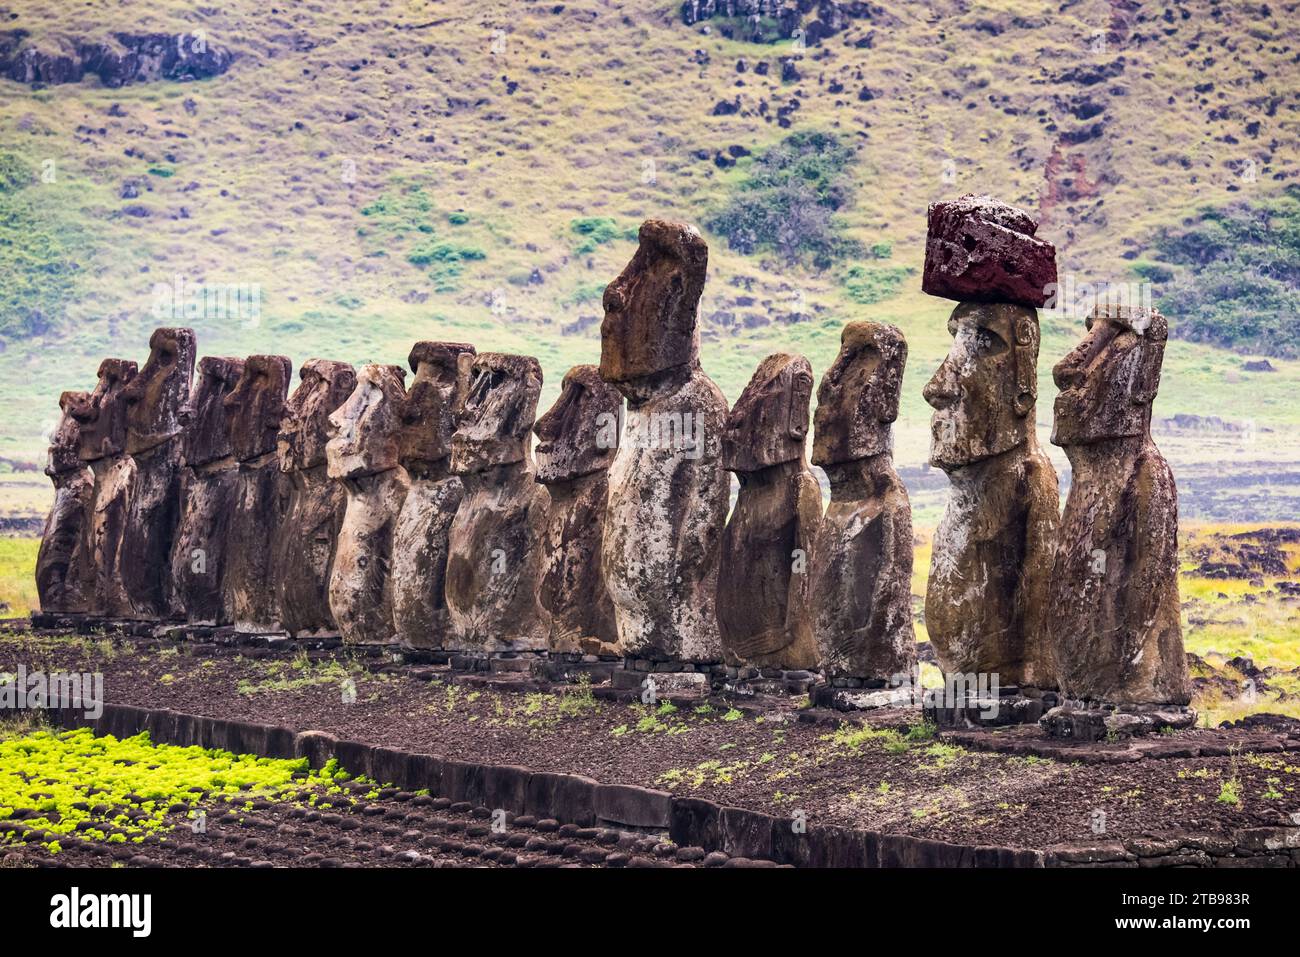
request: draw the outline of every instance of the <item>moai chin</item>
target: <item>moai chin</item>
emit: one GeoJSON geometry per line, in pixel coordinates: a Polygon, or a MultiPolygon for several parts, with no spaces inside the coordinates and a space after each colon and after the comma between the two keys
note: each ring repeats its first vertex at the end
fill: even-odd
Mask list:
{"type": "Polygon", "coordinates": [[[729,500],[729,479],[721,461],[721,439],[729,409],[723,394],[699,367],[697,310],[707,271],[708,248],[697,229],[687,224],[650,220],[641,225],[638,250],[622,273],[605,289],[600,376],[624,394],[628,404],[623,434],[612,466],[602,554],[606,586],[613,600],[621,653],[630,656],[664,661],[721,662],[722,646],[716,615],[716,594],[721,537],[729,500]]]}
{"type": "Polygon", "coordinates": [[[535,481],[529,444],[543,377],[539,362],[530,356],[484,353],[473,358],[457,430],[452,438],[451,471],[461,477],[466,490],[450,527],[445,592],[451,624],[450,647],[460,651],[489,652],[512,650],[546,650],[552,623],[540,600],[549,494],[535,481]]]}
{"type": "Polygon", "coordinates": [[[396,365],[368,364],[357,369],[356,386],[344,404],[329,415],[330,437],[326,448],[329,477],[344,486],[347,502],[329,581],[329,606],[341,637],[348,643],[386,644],[395,641],[391,568],[395,525],[408,489],[408,478],[399,461],[398,440],[405,397],[404,370],[396,365]]]}
{"type": "Polygon", "coordinates": [[[118,359],[105,359],[98,369],[98,384],[92,394],[76,393],[69,397],[69,412],[79,425],[79,456],[91,469],[94,481],[90,514],[82,544],[86,581],[83,588],[89,614],[106,617],[131,617],[132,608],[122,582],[121,551],[128,514],[135,463],[127,453],[127,406],[122,393],[138,371],[135,362],[118,359]]]}
{"type": "Polygon", "coordinates": [[[184,429],[182,443],[181,514],[171,557],[171,611],[174,617],[182,617],[192,624],[217,625],[231,624],[224,605],[224,581],[231,522],[239,484],[239,466],[232,453],[225,400],[243,376],[243,358],[205,356],[198,361],[198,374],[188,400],[178,416],[184,429]]]}
{"type": "MultiPolygon", "coordinates": [[[[1029,302],[962,302],[953,310],[947,325],[953,341],[948,355],[922,392],[933,409],[930,463],[946,471],[952,486],[941,522],[935,532],[925,610],[927,628],[942,670],[947,674],[986,674],[1003,689],[1054,687],[1054,677],[1044,633],[1047,585],[1058,518],[1059,498],[1056,474],[1035,436],[1039,326],[1036,310],[1029,302]]],[[[989,284],[998,289],[1013,289],[1030,267],[1011,258],[1002,266],[1019,270],[989,284]]]]}
{"type": "Polygon", "coordinates": [[[560,398],[533,428],[538,440],[536,480],[546,486],[551,498],[540,601],[552,616],[551,651],[617,655],[617,633],[613,605],[605,585],[601,564],[605,514],[608,497],[608,471],[617,450],[622,396],[601,379],[595,365],[573,366],[564,377],[560,398]]]}
{"type": "Polygon", "coordinates": [[[1156,310],[1100,305],[1088,320],[1086,337],[1053,370],[1058,388],[1052,442],[1065,450],[1072,467],[1072,479],[1058,538],[1050,586],[1051,629],[1062,693],[1069,698],[1107,706],[1188,705],[1191,687],[1181,634],[1177,548],[1177,494],[1172,471],[1150,436],[1151,409],[1159,384],[1167,331],[1167,320],[1156,310]]]}
{"type": "Polygon", "coordinates": [[[809,566],[822,511],[820,485],[808,467],[805,454],[813,380],[810,363],[802,356],[775,353],[762,361],[730,413],[722,439],[722,466],[736,474],[741,488],[722,537],[718,585],[717,612],[722,645],[728,664],[793,669],[815,668],[818,657],[808,610],[809,566]]]}
{"type": "Polygon", "coordinates": [[[336,545],[348,500],[342,484],[331,480],[327,472],[328,416],[347,401],[356,386],[356,372],[350,364],[322,359],[309,359],[300,367],[300,383],[289,397],[276,442],[279,466],[287,484],[287,501],[282,525],[273,552],[276,600],[281,626],[292,636],[333,634],[336,630],[329,603],[328,591],[336,545]]]}
{"type": "Polygon", "coordinates": [[[832,497],[816,534],[811,565],[810,610],[822,670],[828,680],[849,679],[868,687],[901,686],[912,682],[916,656],[910,585],[913,546],[910,501],[892,462],[892,424],[897,417],[908,347],[902,333],[892,325],[867,321],[847,323],[842,332],[840,352],[820,382],[814,428],[813,463],[826,470],[832,497]]]}
{"type": "Polygon", "coordinates": [[[123,392],[127,405],[127,451],[136,462],[128,518],[123,540],[121,566],[126,590],[136,618],[159,618],[170,613],[171,560],[181,509],[182,409],[189,400],[196,355],[196,336],[190,328],[158,328],[151,334],[149,359],[123,392]]]}
{"type": "Polygon", "coordinates": [[[423,341],[414,344],[407,361],[415,376],[401,409],[398,455],[411,483],[395,527],[392,566],[394,627],[400,645],[410,648],[440,649],[445,646],[451,628],[445,593],[450,526],[465,492],[461,478],[450,473],[451,442],[456,426],[457,410],[464,397],[475,347],[464,343],[423,341]]]}
{"type": "Polygon", "coordinates": [[[85,405],[89,398],[89,394],[65,392],[60,398],[61,420],[51,436],[45,472],[55,487],[55,500],[45,522],[36,563],[36,582],[41,611],[47,613],[84,613],[89,605],[85,590],[88,578],[83,544],[91,516],[94,482],[92,472],[81,459],[79,424],[70,411],[77,404],[85,405]]]}
{"type": "Polygon", "coordinates": [[[245,360],[243,372],[234,389],[223,400],[232,453],[239,465],[234,507],[227,539],[223,605],[225,613],[238,630],[260,632],[279,631],[279,626],[272,554],[273,544],[280,534],[286,496],[276,451],[277,438],[285,408],[292,368],[289,358],[275,355],[251,355],[245,360]]]}

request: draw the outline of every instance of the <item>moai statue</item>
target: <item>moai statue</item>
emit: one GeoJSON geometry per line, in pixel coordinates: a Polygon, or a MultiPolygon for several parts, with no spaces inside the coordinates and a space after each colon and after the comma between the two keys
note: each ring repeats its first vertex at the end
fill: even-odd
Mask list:
{"type": "Polygon", "coordinates": [[[1087,336],[1053,368],[1058,389],[1052,442],[1064,449],[1072,466],[1072,480],[1059,533],[1049,590],[1050,627],[1062,693],[1069,699],[1119,707],[1188,705],[1190,685],[1181,632],[1177,548],[1177,494],[1172,470],[1154,443],[1150,431],[1151,408],[1158,389],[1167,332],[1167,320],[1155,309],[1111,305],[1097,307],[1087,322],[1087,336]]]}
{"type": "Polygon", "coordinates": [[[86,405],[89,394],[65,392],[60,398],[61,420],[51,436],[45,472],[55,487],[55,499],[45,523],[36,563],[36,582],[41,611],[47,613],[84,613],[87,609],[85,556],[82,547],[90,520],[94,482],[92,473],[80,456],[80,427],[70,410],[77,404],[86,405]]]}
{"type": "Polygon", "coordinates": [[[92,394],[78,393],[69,398],[69,410],[79,426],[79,454],[82,461],[89,464],[94,478],[90,519],[86,526],[82,549],[87,580],[83,587],[89,614],[105,617],[131,617],[132,609],[121,577],[120,556],[135,468],[134,460],[126,453],[127,429],[126,423],[127,407],[122,392],[137,373],[137,363],[119,359],[105,359],[99,367],[97,386],[92,394]]]}
{"type": "Polygon", "coordinates": [[[330,609],[341,637],[348,643],[384,644],[394,642],[391,565],[395,526],[408,490],[408,478],[399,461],[398,440],[405,397],[403,368],[394,365],[368,364],[358,369],[356,386],[346,402],[329,416],[330,436],[327,446],[328,477],[343,485],[348,500],[335,551],[328,592],[330,609]]]}
{"type": "Polygon", "coordinates": [[[181,515],[171,558],[171,613],[195,625],[230,625],[224,602],[224,580],[231,525],[239,482],[239,465],[233,454],[225,402],[243,375],[244,359],[206,356],[198,361],[198,375],[189,399],[179,415],[184,429],[182,444],[181,515]]]}
{"type": "Polygon", "coordinates": [[[395,527],[392,565],[394,626],[399,643],[407,648],[443,649],[450,629],[445,593],[450,527],[463,496],[463,482],[450,471],[451,442],[456,426],[456,412],[463,398],[475,349],[467,343],[417,341],[407,361],[415,376],[401,410],[397,454],[410,479],[410,486],[395,527]]]}
{"type": "Polygon", "coordinates": [[[912,531],[910,501],[892,462],[892,424],[897,417],[908,347],[902,333],[892,325],[864,321],[847,323],[842,332],[840,353],[820,382],[814,428],[813,463],[825,469],[831,488],[831,499],[817,532],[811,565],[810,610],[822,669],[829,682],[876,688],[909,684],[916,664],[916,647],[911,607],[912,531]]]}
{"type": "Polygon", "coordinates": [[[288,400],[277,441],[279,465],[288,486],[286,510],[272,554],[277,605],[281,626],[292,636],[332,634],[336,630],[329,602],[329,585],[336,545],[348,500],[343,485],[329,478],[326,452],[330,414],[345,403],[356,387],[356,371],[347,363],[311,358],[300,367],[300,383],[288,400]]]}
{"type": "Polygon", "coordinates": [[[227,615],[240,631],[271,632],[280,630],[271,551],[280,532],[286,497],[276,452],[278,434],[285,409],[292,367],[288,357],[273,355],[251,355],[245,360],[243,373],[233,391],[224,400],[228,430],[234,456],[239,464],[236,495],[225,553],[224,605],[227,615]]]}
{"type": "Polygon", "coordinates": [[[926,626],[943,672],[948,675],[985,675],[988,689],[995,679],[1001,696],[1055,686],[1045,630],[1048,582],[1059,512],[1058,477],[1035,437],[1035,414],[1040,333],[1037,313],[1056,277],[1053,246],[1032,236],[1037,225],[1027,214],[986,197],[967,197],[930,206],[924,289],[931,294],[962,300],[947,321],[953,341],[948,355],[922,392],[933,409],[930,462],[947,473],[952,488],[934,539],[925,610],[926,626]]]}
{"type": "Polygon", "coordinates": [[[595,365],[577,365],[565,374],[560,397],[533,428],[538,440],[536,480],[545,485],[551,498],[540,601],[552,617],[551,651],[617,655],[617,633],[613,605],[605,585],[601,562],[608,489],[608,471],[617,450],[622,396],[601,379],[595,365]]]}
{"type": "Polygon", "coordinates": [[[551,630],[549,615],[539,602],[549,495],[535,480],[529,444],[542,382],[540,363],[533,357],[484,352],[473,359],[457,430],[453,436],[450,468],[464,481],[464,495],[449,530],[449,554],[445,586],[452,631],[448,646],[459,651],[489,652],[546,650],[551,630]]]}
{"type": "Polygon", "coordinates": [[[613,601],[621,651],[624,655],[664,661],[721,662],[722,648],[716,617],[716,593],[721,537],[729,500],[729,478],[721,463],[721,440],[729,410],[724,395],[699,367],[697,316],[707,268],[708,248],[696,228],[687,224],[650,220],[641,225],[638,250],[620,276],[605,289],[600,376],[623,394],[629,404],[622,440],[609,473],[610,488],[602,556],[606,585],[613,601]]]}
{"type": "Polygon", "coordinates": [[[817,651],[808,610],[809,565],[822,512],[820,485],[808,467],[805,455],[813,375],[807,358],[780,353],[764,358],[729,415],[722,441],[722,466],[738,475],[740,491],[722,538],[716,614],[727,664],[807,670],[817,664],[817,651]]]}
{"type": "Polygon", "coordinates": [[[135,462],[134,480],[130,496],[128,518],[123,539],[121,565],[124,584],[136,618],[159,618],[169,613],[172,552],[179,521],[183,421],[181,411],[189,399],[196,356],[195,332],[185,328],[158,328],[151,334],[149,359],[123,392],[127,407],[127,451],[135,462]]]}

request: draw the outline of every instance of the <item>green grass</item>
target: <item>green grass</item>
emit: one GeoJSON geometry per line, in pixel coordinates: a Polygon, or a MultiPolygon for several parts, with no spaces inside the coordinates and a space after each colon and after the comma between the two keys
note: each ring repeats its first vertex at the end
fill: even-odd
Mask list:
{"type": "Polygon", "coordinates": [[[8,610],[1,612],[0,617],[22,617],[39,607],[35,578],[36,559],[40,544],[38,539],[28,539],[0,537],[0,603],[8,606],[8,610]]]}

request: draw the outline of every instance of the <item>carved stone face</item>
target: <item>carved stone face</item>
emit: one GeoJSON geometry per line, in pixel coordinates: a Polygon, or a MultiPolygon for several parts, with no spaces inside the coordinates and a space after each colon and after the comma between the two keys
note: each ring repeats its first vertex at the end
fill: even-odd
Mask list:
{"type": "Polygon", "coordinates": [[[1061,446],[1080,445],[1116,438],[1146,434],[1149,429],[1152,403],[1158,390],[1167,332],[1167,321],[1157,310],[1116,306],[1098,306],[1086,322],[1088,332],[1080,343],[1053,368],[1054,379],[1060,391],[1055,401],[1052,443],[1061,446]]]}
{"type": "Polygon", "coordinates": [[[198,376],[188,402],[182,407],[179,418],[184,429],[183,452],[186,464],[192,467],[204,465],[232,455],[232,450],[224,401],[237,384],[243,373],[244,360],[240,358],[206,356],[199,360],[198,376]]]}
{"type": "Polygon", "coordinates": [[[735,472],[752,472],[774,465],[803,458],[808,428],[813,379],[810,363],[802,356],[778,353],[767,357],[761,363],[729,414],[722,438],[722,467],[735,472]]]}
{"type": "Polygon", "coordinates": [[[80,456],[82,461],[89,462],[123,452],[126,447],[126,421],[127,407],[122,393],[137,373],[136,362],[119,359],[105,359],[98,369],[98,382],[94,391],[83,402],[79,397],[86,393],[76,393],[70,401],[69,410],[80,426],[80,456]]]}
{"type": "Polygon", "coordinates": [[[346,402],[329,415],[330,437],[327,447],[328,475],[336,479],[358,478],[394,469],[399,465],[397,438],[400,425],[400,413],[405,400],[404,378],[405,370],[396,365],[366,364],[357,371],[356,385],[346,402]]]}
{"type": "Polygon", "coordinates": [[[150,355],[146,363],[124,392],[127,405],[128,453],[137,454],[155,447],[179,434],[182,430],[179,414],[183,405],[188,401],[195,361],[195,334],[190,328],[158,328],[150,337],[150,355]]]}
{"type": "Polygon", "coordinates": [[[475,351],[472,345],[462,343],[425,341],[415,343],[407,362],[416,376],[407,394],[401,414],[401,431],[399,437],[399,456],[403,464],[411,467],[421,463],[436,463],[451,455],[451,441],[456,428],[456,411],[463,400],[475,351]]]}
{"type": "Polygon", "coordinates": [[[953,341],[950,352],[923,391],[926,401],[936,410],[932,417],[931,463],[947,471],[988,459],[1026,442],[1034,427],[1039,329],[1036,311],[1032,307],[1005,303],[961,303],[951,314],[948,325],[953,341]]]}
{"type": "Polygon", "coordinates": [[[501,465],[524,461],[529,458],[529,435],[534,422],[542,381],[541,366],[534,357],[496,353],[484,353],[476,356],[471,367],[468,387],[457,430],[452,439],[451,471],[457,474],[470,474],[501,465]]]}
{"type": "Polygon", "coordinates": [[[228,430],[235,459],[243,463],[275,451],[291,374],[291,363],[287,357],[271,355],[251,355],[245,361],[243,373],[233,390],[224,400],[228,430]]]}
{"type": "Polygon", "coordinates": [[[74,407],[87,405],[91,396],[87,392],[65,392],[61,395],[59,403],[62,413],[59,424],[51,435],[45,473],[52,477],[63,473],[83,469],[84,465],[80,458],[80,425],[71,411],[74,407]]]}
{"type": "Polygon", "coordinates": [[[300,384],[289,397],[277,440],[277,448],[281,470],[286,472],[309,469],[326,463],[326,447],[329,440],[329,415],[346,402],[356,386],[356,372],[350,364],[322,359],[309,359],[300,367],[300,384]]]}
{"type": "Polygon", "coordinates": [[[609,468],[617,450],[619,426],[618,419],[622,398],[618,391],[601,379],[598,368],[592,364],[571,367],[564,377],[561,394],[549,411],[538,420],[533,430],[539,440],[535,450],[537,458],[536,476],[538,481],[547,484],[562,482],[609,468]]]}
{"type": "Polygon", "coordinates": [[[601,328],[602,344],[600,374],[606,382],[623,383],[697,361],[698,353],[697,311],[707,269],[708,247],[693,225],[648,219],[639,230],[640,247],[620,276],[607,286],[604,295],[605,316],[601,328]]]}
{"type": "Polygon", "coordinates": [[[864,321],[847,323],[842,332],[840,352],[819,386],[814,433],[813,464],[827,466],[858,460],[888,451],[890,447],[890,425],[898,416],[902,381],[907,355],[907,344],[901,332],[892,325],[864,321]]]}

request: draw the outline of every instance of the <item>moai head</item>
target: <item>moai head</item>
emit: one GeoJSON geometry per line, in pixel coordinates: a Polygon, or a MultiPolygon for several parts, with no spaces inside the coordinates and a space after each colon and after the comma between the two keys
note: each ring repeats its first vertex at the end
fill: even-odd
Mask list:
{"type": "Polygon", "coordinates": [[[90,394],[83,392],[64,392],[60,397],[59,403],[62,414],[58,425],[50,436],[45,474],[54,477],[63,473],[83,469],[84,465],[80,457],[80,424],[71,412],[74,408],[83,407],[89,402],[90,394]]]}
{"type": "Polygon", "coordinates": [[[195,362],[196,340],[193,330],[185,328],[157,328],[150,337],[150,355],[144,366],[126,388],[124,395],[127,405],[127,453],[136,454],[147,451],[180,434],[183,428],[179,412],[189,398],[195,362]]]}
{"type": "Polygon", "coordinates": [[[947,472],[1001,454],[1027,441],[1034,429],[1039,331],[1037,313],[1032,307],[1007,303],[962,303],[955,308],[947,323],[953,342],[948,355],[922,392],[927,402],[936,410],[932,417],[931,463],[947,472]]]}
{"type": "Polygon", "coordinates": [[[288,400],[278,435],[277,447],[281,470],[286,472],[310,469],[326,463],[326,449],[329,438],[329,416],[347,401],[356,386],[356,372],[350,364],[322,359],[308,359],[300,368],[300,383],[288,400]]]}
{"type": "Polygon", "coordinates": [[[366,364],[357,369],[356,385],[346,401],[329,415],[330,436],[327,446],[328,475],[335,479],[352,479],[380,473],[399,467],[398,438],[401,411],[405,401],[405,370],[396,365],[366,364]]]}
{"type": "Polygon", "coordinates": [[[540,365],[534,357],[497,353],[482,353],[474,358],[456,432],[452,438],[451,471],[457,474],[470,474],[529,459],[529,442],[543,379],[540,365]]]}
{"type": "Polygon", "coordinates": [[[609,468],[617,450],[619,426],[617,421],[623,399],[617,390],[600,378],[598,367],[594,365],[579,365],[571,368],[563,379],[561,395],[547,413],[537,420],[533,430],[538,439],[536,479],[545,484],[564,482],[609,468]]]}
{"type": "Polygon", "coordinates": [[[907,355],[907,344],[901,332],[892,325],[867,321],[846,323],[841,336],[841,351],[820,382],[814,428],[813,464],[829,466],[870,457],[891,450],[891,425],[898,416],[902,381],[907,355]]]}
{"type": "Polygon", "coordinates": [[[1053,368],[1054,381],[1060,391],[1056,399],[1052,443],[1061,446],[1082,445],[1110,439],[1149,434],[1152,404],[1158,389],[1168,329],[1166,319],[1155,309],[1100,304],[1086,321],[1087,333],[1081,342],[1053,368]]]}
{"type": "Polygon", "coordinates": [[[708,249],[698,231],[692,225],[648,219],[639,230],[639,248],[620,276],[607,286],[604,295],[605,316],[601,328],[602,344],[600,374],[605,381],[617,384],[642,378],[679,366],[694,364],[698,359],[697,311],[707,269],[708,249]]]}
{"type": "Polygon", "coordinates": [[[70,400],[69,410],[80,426],[80,457],[85,463],[123,452],[126,448],[127,430],[126,420],[127,408],[122,394],[137,372],[137,364],[132,361],[111,358],[103,361],[98,369],[98,382],[92,394],[76,393],[70,400]]]}
{"type": "Polygon", "coordinates": [[[722,438],[722,467],[731,471],[747,473],[803,457],[808,430],[813,378],[810,362],[802,356],[779,353],[767,357],[762,361],[729,414],[722,438]]]}
{"type": "Polygon", "coordinates": [[[243,372],[235,387],[224,400],[228,432],[236,461],[246,462],[275,451],[278,433],[284,412],[291,372],[291,362],[287,357],[272,355],[252,355],[245,360],[243,372]]]}
{"type": "Polygon", "coordinates": [[[232,450],[224,401],[237,385],[243,373],[244,363],[243,358],[204,356],[198,362],[198,375],[188,401],[181,409],[179,418],[184,429],[183,456],[188,467],[200,466],[231,456],[232,450]]]}
{"type": "Polygon", "coordinates": [[[407,393],[401,413],[401,429],[398,440],[400,461],[409,469],[417,470],[423,465],[439,462],[450,456],[452,437],[455,431],[457,408],[463,401],[475,352],[473,345],[463,343],[422,341],[414,344],[408,359],[409,367],[416,377],[407,393]]]}

